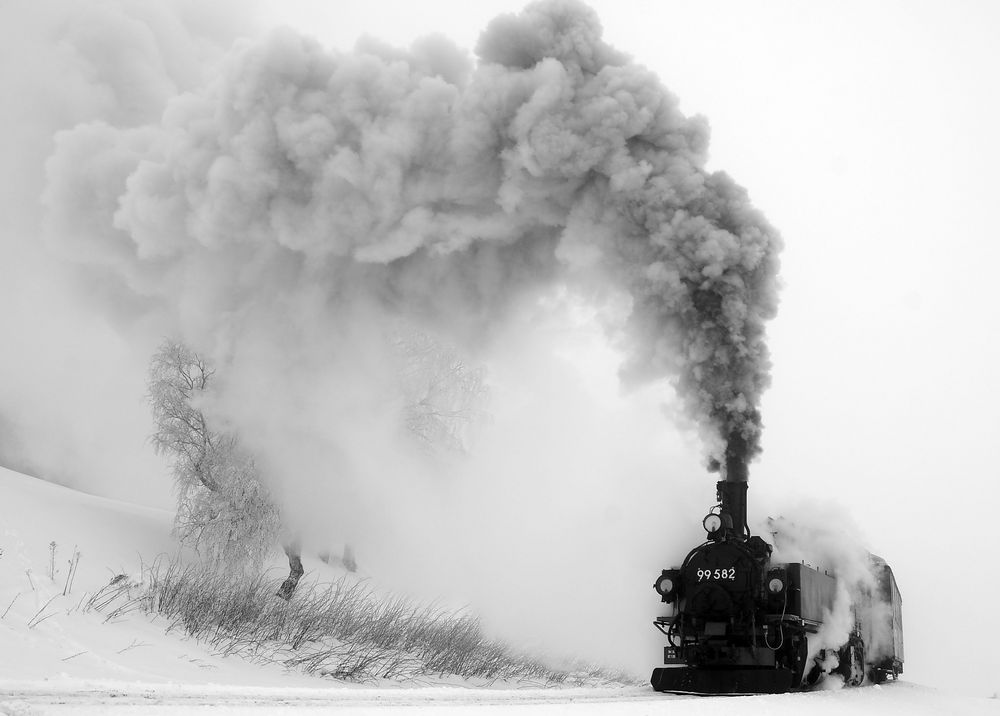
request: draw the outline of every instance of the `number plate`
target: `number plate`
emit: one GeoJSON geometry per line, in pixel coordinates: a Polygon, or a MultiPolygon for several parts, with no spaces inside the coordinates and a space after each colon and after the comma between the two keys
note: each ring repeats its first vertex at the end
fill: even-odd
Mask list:
{"type": "Polygon", "coordinates": [[[737,574],[736,567],[730,568],[698,569],[696,573],[697,580],[699,583],[707,581],[735,581],[737,574]]]}

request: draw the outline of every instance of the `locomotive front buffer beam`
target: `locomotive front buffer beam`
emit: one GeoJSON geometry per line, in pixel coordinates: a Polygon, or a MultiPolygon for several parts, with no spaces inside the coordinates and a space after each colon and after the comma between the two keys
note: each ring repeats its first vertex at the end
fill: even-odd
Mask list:
{"type": "Polygon", "coordinates": [[[733,695],[786,693],[793,688],[793,674],[790,670],[781,668],[750,668],[704,669],[689,667],[676,666],[655,668],[651,678],[651,684],[656,691],[683,694],[710,695],[733,695]]]}

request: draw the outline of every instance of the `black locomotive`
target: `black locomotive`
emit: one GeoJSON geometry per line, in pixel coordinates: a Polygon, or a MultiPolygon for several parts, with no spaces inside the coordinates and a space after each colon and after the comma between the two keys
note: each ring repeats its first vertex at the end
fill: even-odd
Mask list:
{"type": "Polygon", "coordinates": [[[892,571],[882,559],[871,555],[872,586],[859,590],[855,587],[850,607],[853,625],[846,642],[833,649],[817,649],[818,634],[832,612],[838,591],[837,576],[799,563],[772,563],[772,545],[749,533],[746,508],[747,468],[737,451],[729,451],[724,468],[725,479],[717,483],[718,507],[703,520],[709,540],[690,551],[680,568],[663,570],[653,586],[674,613],[656,619],[654,624],[667,638],[663,667],[654,669],[650,682],[655,690],[668,692],[706,694],[777,693],[813,686],[832,664],[848,686],[894,679],[903,671],[901,599],[892,571]]]}

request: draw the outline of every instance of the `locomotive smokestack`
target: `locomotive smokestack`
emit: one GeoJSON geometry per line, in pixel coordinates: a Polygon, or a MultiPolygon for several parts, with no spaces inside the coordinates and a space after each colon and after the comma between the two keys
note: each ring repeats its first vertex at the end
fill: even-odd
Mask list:
{"type": "Polygon", "coordinates": [[[731,516],[733,532],[742,540],[749,536],[747,512],[748,468],[747,445],[745,440],[739,433],[732,433],[729,437],[725,454],[724,480],[717,483],[718,496],[722,506],[722,513],[731,516]]]}

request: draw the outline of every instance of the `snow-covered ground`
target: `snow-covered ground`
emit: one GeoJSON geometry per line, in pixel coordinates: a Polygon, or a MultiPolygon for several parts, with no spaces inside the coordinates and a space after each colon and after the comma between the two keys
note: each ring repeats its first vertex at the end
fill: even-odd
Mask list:
{"type": "Polygon", "coordinates": [[[165,633],[165,625],[135,612],[115,616],[86,609],[87,598],[118,575],[138,576],[143,564],[173,553],[169,513],[88,495],[5,470],[0,472],[0,714],[22,716],[44,714],[205,714],[282,714],[301,713],[374,714],[399,709],[422,714],[457,714],[482,707],[492,716],[550,714],[717,714],[737,708],[741,714],[988,714],[1000,714],[1000,700],[969,698],[902,682],[882,687],[733,699],[666,696],[641,687],[603,689],[478,688],[467,685],[405,684],[360,685],[315,678],[212,653],[208,648],[175,633],[165,633]]]}
{"type": "Polygon", "coordinates": [[[221,686],[210,687],[127,685],[111,688],[94,684],[82,689],[16,691],[0,700],[0,714],[69,714],[88,716],[111,712],[117,715],[212,714],[273,714],[278,715],[334,713],[344,716],[402,711],[410,714],[455,716],[476,708],[491,716],[531,716],[557,714],[584,716],[595,714],[705,716],[735,712],[749,716],[827,716],[853,714],[876,716],[904,716],[937,715],[974,716],[1000,713],[1000,701],[955,696],[906,683],[897,683],[890,686],[799,694],[729,698],[710,698],[669,696],[638,689],[620,691],[591,689],[543,690],[490,690],[447,688],[405,689],[291,688],[265,688],[221,686]]]}

